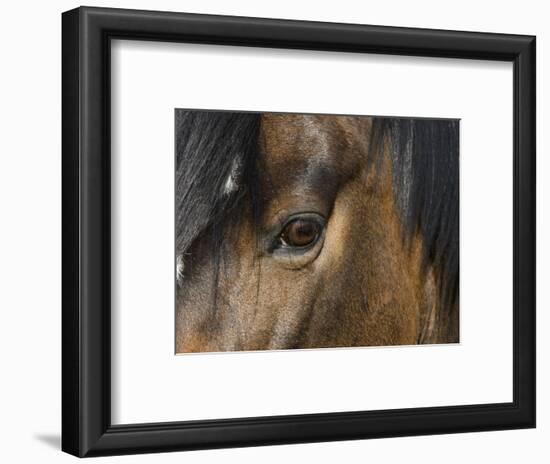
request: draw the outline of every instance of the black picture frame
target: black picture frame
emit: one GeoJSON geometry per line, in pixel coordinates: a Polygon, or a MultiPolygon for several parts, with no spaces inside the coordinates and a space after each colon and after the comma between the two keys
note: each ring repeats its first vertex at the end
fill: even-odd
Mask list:
{"type": "Polygon", "coordinates": [[[322,441],[526,428],[535,427],[535,37],[527,36],[236,17],[82,7],[63,13],[62,19],[62,354],[62,450],[77,456],[89,456],[322,441]],[[282,416],[144,424],[111,425],[110,304],[110,285],[110,45],[112,39],[185,42],[192,43],[437,57],[511,61],[514,69],[513,88],[513,144],[513,401],[508,403],[282,416]]]}

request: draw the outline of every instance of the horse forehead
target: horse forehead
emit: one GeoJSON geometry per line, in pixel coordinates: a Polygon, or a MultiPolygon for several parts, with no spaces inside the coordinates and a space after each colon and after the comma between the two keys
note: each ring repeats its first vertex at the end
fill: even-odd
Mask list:
{"type": "Polygon", "coordinates": [[[365,153],[372,123],[372,118],[328,115],[287,115],[266,113],[262,116],[260,138],[263,155],[264,167],[274,175],[280,174],[284,176],[293,171],[296,175],[328,170],[334,170],[342,174],[346,171],[356,169],[358,160],[358,153],[365,153]]]}
{"type": "Polygon", "coordinates": [[[261,137],[266,163],[277,165],[281,163],[297,166],[307,165],[313,162],[321,162],[330,163],[331,157],[335,152],[334,147],[342,135],[335,119],[327,116],[301,115],[288,115],[266,114],[262,116],[261,137]]]}

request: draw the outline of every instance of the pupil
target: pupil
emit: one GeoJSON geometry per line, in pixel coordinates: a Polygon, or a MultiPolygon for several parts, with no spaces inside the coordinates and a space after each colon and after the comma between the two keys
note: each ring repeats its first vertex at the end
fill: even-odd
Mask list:
{"type": "Polygon", "coordinates": [[[301,239],[308,238],[312,233],[312,226],[309,224],[297,224],[295,228],[296,233],[298,237],[299,238],[303,238],[301,239]]]}

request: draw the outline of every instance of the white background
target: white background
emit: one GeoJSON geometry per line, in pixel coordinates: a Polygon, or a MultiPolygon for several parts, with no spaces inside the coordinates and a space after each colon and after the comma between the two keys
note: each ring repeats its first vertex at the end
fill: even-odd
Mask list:
{"type": "MultiPolygon", "coordinates": [[[[2,333],[0,339],[2,358],[2,377],[0,401],[2,436],[1,456],[8,462],[54,462],[74,459],[59,452],[60,410],[60,97],[60,12],[76,6],[76,2],[29,2],[4,6],[0,45],[3,56],[0,91],[2,133],[0,140],[0,201],[3,227],[0,231],[2,333]]],[[[550,176],[549,164],[543,160],[545,131],[550,129],[543,119],[543,110],[548,110],[550,102],[541,85],[550,57],[545,45],[550,33],[543,1],[495,2],[464,1],[447,5],[434,1],[369,3],[341,0],[337,2],[280,1],[276,2],[193,0],[184,2],[168,1],[88,2],[94,5],[158,9],[378,24],[534,34],[538,35],[538,233],[539,241],[538,307],[538,429],[532,430],[437,436],[261,448],[107,458],[105,462],[210,462],[279,462],[283,460],[327,462],[401,461],[416,462],[475,462],[487,458],[497,462],[546,462],[548,458],[547,438],[550,431],[549,373],[550,343],[543,329],[549,325],[547,280],[550,251],[542,238],[550,233],[546,220],[548,189],[543,189],[542,178],[550,176]]]]}
{"type": "Polygon", "coordinates": [[[513,76],[511,63],[260,49],[252,48],[116,41],[112,48],[112,219],[113,271],[112,326],[113,424],[132,423],[470,404],[512,402],[512,266],[513,76]],[[337,113],[460,118],[460,253],[460,289],[461,345],[288,351],[284,352],[230,353],[174,356],[174,107],[337,113]],[[491,178],[491,188],[487,190],[487,174],[499,165],[499,175],[491,178]],[[492,205],[490,215],[482,205],[492,205]]]}

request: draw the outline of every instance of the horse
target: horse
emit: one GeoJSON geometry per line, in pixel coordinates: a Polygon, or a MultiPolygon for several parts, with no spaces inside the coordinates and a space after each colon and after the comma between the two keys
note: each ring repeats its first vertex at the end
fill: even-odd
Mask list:
{"type": "Polygon", "coordinates": [[[459,120],[312,114],[266,113],[176,109],[175,114],[176,162],[176,284],[175,353],[300,349],[459,343],[459,120]]]}

